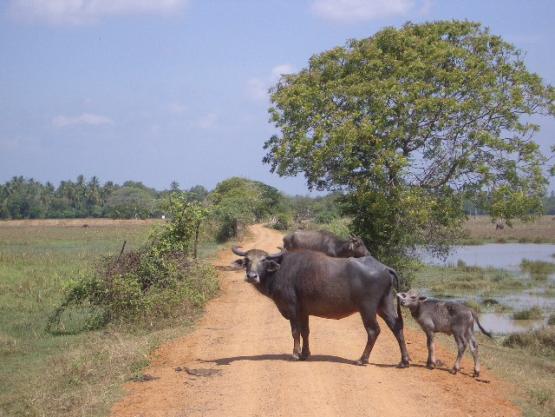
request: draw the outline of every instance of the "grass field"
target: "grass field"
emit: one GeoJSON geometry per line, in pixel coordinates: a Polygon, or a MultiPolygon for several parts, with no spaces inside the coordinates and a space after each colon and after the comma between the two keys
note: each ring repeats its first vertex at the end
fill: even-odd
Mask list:
{"type": "Polygon", "coordinates": [[[555,243],[555,216],[543,216],[535,221],[529,223],[525,223],[521,221],[514,221],[512,227],[505,225],[502,230],[496,230],[496,224],[491,222],[491,219],[487,216],[479,216],[469,218],[464,227],[466,235],[464,243],[470,244],[477,243],[494,242],[503,243],[508,242],[531,243],[555,243]]]}
{"type": "MultiPolygon", "coordinates": [[[[187,317],[161,330],[155,330],[110,326],[102,330],[71,335],[54,336],[44,331],[48,317],[60,302],[65,283],[85,271],[102,255],[118,253],[124,240],[128,242],[126,248],[136,248],[146,241],[152,221],[88,220],[29,222],[0,222],[0,387],[0,416],[103,416],[117,396],[122,382],[132,377],[145,366],[149,352],[160,342],[184,333],[193,321],[194,317],[187,317]]],[[[215,250],[216,245],[204,245],[200,254],[205,255],[215,250]]]]}

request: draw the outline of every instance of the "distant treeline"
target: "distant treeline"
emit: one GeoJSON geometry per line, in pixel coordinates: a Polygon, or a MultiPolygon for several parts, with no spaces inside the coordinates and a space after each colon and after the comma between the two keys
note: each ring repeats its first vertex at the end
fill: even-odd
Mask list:
{"type": "MultiPolygon", "coordinates": [[[[44,184],[31,178],[15,177],[0,186],[0,219],[78,218],[93,217],[128,218],[150,218],[159,217],[165,214],[163,203],[172,192],[183,192],[190,202],[206,202],[217,207],[228,207],[227,215],[240,218],[239,213],[252,212],[256,218],[272,217],[277,227],[287,228],[294,222],[310,220],[316,223],[329,223],[341,216],[339,194],[316,197],[298,196],[286,196],[275,188],[259,182],[234,177],[221,182],[210,192],[200,184],[182,191],[177,182],[172,182],[169,189],[160,191],[146,186],[141,182],[127,181],[120,185],[111,181],[101,184],[99,178],[94,176],[89,179],[80,174],[75,180],[62,181],[56,186],[49,182],[44,184]],[[253,196],[259,201],[257,207],[244,207],[252,203],[253,196]],[[219,200],[228,204],[218,205],[219,200]],[[259,194],[253,193],[255,189],[259,194]]],[[[545,213],[555,215],[555,192],[544,200],[545,213]]],[[[467,215],[485,214],[469,202],[464,207],[467,215]]]]}
{"type": "MultiPolygon", "coordinates": [[[[62,181],[56,186],[49,182],[42,183],[31,178],[15,177],[0,186],[0,219],[78,218],[95,217],[126,218],[148,218],[159,217],[165,214],[165,202],[172,193],[178,192],[185,195],[189,202],[202,202],[213,211],[213,215],[223,222],[229,222],[231,229],[233,224],[242,223],[246,224],[264,219],[282,223],[284,229],[293,222],[308,219],[321,223],[325,223],[341,216],[335,194],[314,198],[302,196],[286,196],[275,188],[257,181],[234,177],[222,181],[210,192],[200,184],[182,191],[177,182],[172,182],[169,189],[160,191],[146,186],[141,182],[127,181],[122,184],[109,181],[102,184],[98,177],[86,178],[80,174],[75,181],[70,180],[62,181]]],[[[235,232],[230,230],[231,235],[235,232]]]]}
{"type": "MultiPolygon", "coordinates": [[[[157,217],[163,214],[159,203],[171,192],[179,190],[179,185],[173,182],[169,190],[159,191],[146,186],[140,182],[127,181],[120,185],[111,181],[101,184],[97,176],[87,179],[80,174],[75,181],[62,181],[56,186],[49,182],[44,184],[31,178],[15,177],[0,186],[0,219],[75,218],[94,217],[129,218],[146,218],[157,217]]],[[[192,201],[201,201],[208,195],[208,191],[202,186],[195,186],[186,192],[192,201]]]]}

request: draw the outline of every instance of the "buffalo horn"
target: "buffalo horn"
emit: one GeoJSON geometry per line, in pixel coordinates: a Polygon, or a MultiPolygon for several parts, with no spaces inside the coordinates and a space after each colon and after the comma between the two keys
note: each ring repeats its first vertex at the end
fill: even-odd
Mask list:
{"type": "Polygon", "coordinates": [[[246,256],[247,253],[243,251],[241,251],[239,246],[233,246],[232,248],[232,252],[237,255],[240,256],[246,256]]]}
{"type": "Polygon", "coordinates": [[[278,258],[284,255],[286,252],[287,251],[280,247],[277,248],[280,249],[280,252],[268,255],[267,257],[270,258],[278,258]]]}

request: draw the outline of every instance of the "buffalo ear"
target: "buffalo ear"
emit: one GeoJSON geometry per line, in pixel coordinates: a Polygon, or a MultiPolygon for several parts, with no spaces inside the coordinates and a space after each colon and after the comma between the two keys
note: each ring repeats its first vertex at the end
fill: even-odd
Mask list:
{"type": "Polygon", "coordinates": [[[275,260],[268,260],[266,263],[266,271],[271,272],[275,272],[279,270],[280,269],[280,265],[279,263],[274,261],[275,260]]]}
{"type": "Polygon", "coordinates": [[[244,258],[240,258],[236,260],[232,263],[233,266],[238,267],[244,267],[245,265],[245,260],[244,258]]]}
{"type": "Polygon", "coordinates": [[[419,302],[423,302],[427,300],[429,298],[425,296],[419,296],[418,298],[419,302]]]}

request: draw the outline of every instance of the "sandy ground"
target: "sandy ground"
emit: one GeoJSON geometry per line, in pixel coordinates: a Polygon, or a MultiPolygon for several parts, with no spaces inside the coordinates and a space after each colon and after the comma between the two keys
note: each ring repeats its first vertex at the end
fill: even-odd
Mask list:
{"type": "MultiPolygon", "coordinates": [[[[227,268],[236,257],[228,250],[221,253],[215,264],[221,268],[222,294],[208,305],[207,312],[191,334],[162,346],[153,354],[151,366],[144,372],[155,379],[127,384],[125,397],[113,407],[112,417],[203,416],[278,416],[282,417],[313,416],[374,416],[378,417],[401,416],[405,417],[434,416],[517,416],[521,413],[509,400],[510,387],[498,379],[483,365],[481,380],[471,378],[472,362],[468,356],[463,362],[463,372],[455,376],[442,369],[431,371],[424,367],[426,356],[425,340],[422,333],[406,329],[405,333],[413,363],[409,369],[396,369],[400,355],[394,338],[382,321],[382,331],[370,357],[370,365],[362,368],[353,364],[353,360],[358,359],[366,341],[366,335],[358,315],[337,321],[311,317],[311,358],[304,362],[291,361],[292,340],[288,321],[282,318],[274,304],[244,281],[244,272],[227,268]]],[[[248,249],[255,247],[274,252],[281,243],[281,236],[278,232],[254,225],[251,238],[242,245],[248,249]]],[[[450,366],[453,362],[455,352],[438,349],[438,357],[450,366]]]]}

